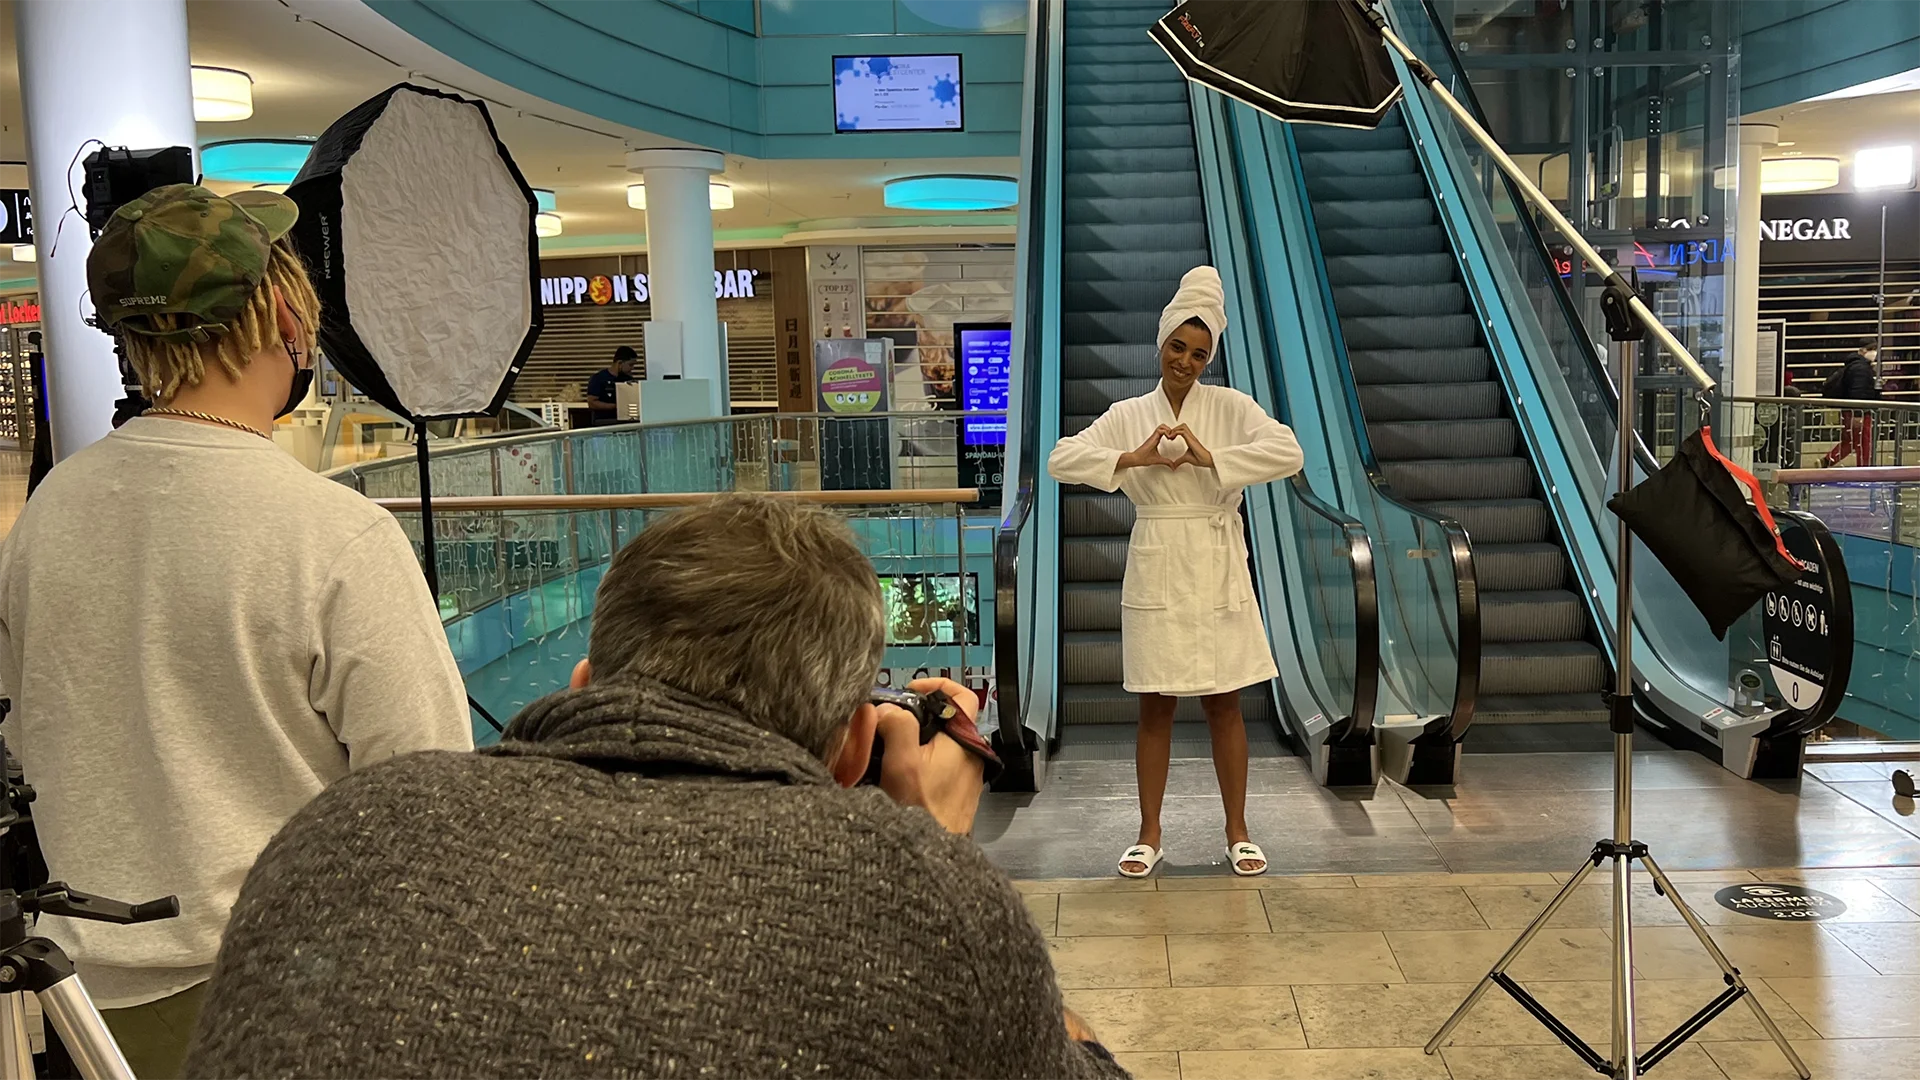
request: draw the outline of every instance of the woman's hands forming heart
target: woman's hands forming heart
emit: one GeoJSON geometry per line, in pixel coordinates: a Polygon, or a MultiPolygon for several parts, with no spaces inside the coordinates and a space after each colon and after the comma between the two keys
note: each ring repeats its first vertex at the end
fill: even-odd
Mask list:
{"type": "Polygon", "coordinates": [[[1176,426],[1160,425],[1137,449],[1122,454],[1117,464],[1117,468],[1130,468],[1162,466],[1172,470],[1187,464],[1208,468],[1213,467],[1214,462],[1211,454],[1184,423],[1176,426]],[[1160,453],[1159,446],[1162,441],[1175,438],[1183,440],[1186,445],[1185,453],[1175,458],[1167,458],[1160,453]]]}

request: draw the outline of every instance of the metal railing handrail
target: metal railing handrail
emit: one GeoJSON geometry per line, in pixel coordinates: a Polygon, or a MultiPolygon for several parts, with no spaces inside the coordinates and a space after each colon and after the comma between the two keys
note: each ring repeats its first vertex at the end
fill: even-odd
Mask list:
{"type": "MultiPolygon", "coordinates": [[[[679,493],[465,496],[437,497],[431,500],[435,513],[490,511],[579,511],[657,509],[692,506],[739,494],[734,492],[689,492],[679,493]]],[[[979,488],[888,489],[750,492],[752,496],[823,505],[885,505],[968,504],[979,501],[979,488]]],[[[375,504],[394,513],[419,512],[422,500],[418,498],[373,498],[375,504]]]]}
{"type": "Polygon", "coordinates": [[[1777,397],[1773,396],[1755,396],[1751,397],[1725,397],[1720,400],[1728,404],[1773,404],[1802,406],[1818,408],[1837,408],[1853,410],[1896,410],[1920,413],[1920,401],[1844,399],[1834,399],[1811,396],[1777,397]]]}
{"type": "Polygon", "coordinates": [[[1902,483],[1920,482],[1920,466],[1862,466],[1856,467],[1778,469],[1773,475],[1775,482],[1789,486],[1832,484],[1902,483]]]}

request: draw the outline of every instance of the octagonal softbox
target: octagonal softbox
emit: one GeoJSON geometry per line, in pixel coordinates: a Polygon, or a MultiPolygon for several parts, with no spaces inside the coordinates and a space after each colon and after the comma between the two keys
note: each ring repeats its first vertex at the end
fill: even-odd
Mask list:
{"type": "Polygon", "coordinates": [[[323,303],[318,337],[328,359],[359,391],[391,410],[416,422],[496,413],[542,329],[535,196],[500,140],[484,103],[412,84],[398,84],[356,107],[325,129],[288,192],[301,211],[293,236],[323,303]]]}

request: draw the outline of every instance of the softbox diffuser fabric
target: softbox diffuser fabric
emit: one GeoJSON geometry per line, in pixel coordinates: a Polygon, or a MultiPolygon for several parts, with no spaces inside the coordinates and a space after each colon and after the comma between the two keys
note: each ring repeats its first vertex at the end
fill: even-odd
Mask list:
{"type": "Polygon", "coordinates": [[[1351,0],[1188,0],[1149,27],[1148,32],[1188,78],[1282,120],[1361,128],[1375,128],[1403,93],[1383,39],[1363,6],[1351,0]]]}
{"type": "Polygon", "coordinates": [[[356,387],[381,405],[414,421],[489,414],[498,411],[542,329],[534,195],[496,133],[484,103],[409,84],[400,84],[359,105],[326,128],[288,192],[302,210],[293,238],[307,264],[324,308],[319,338],[328,360],[356,387]]]}

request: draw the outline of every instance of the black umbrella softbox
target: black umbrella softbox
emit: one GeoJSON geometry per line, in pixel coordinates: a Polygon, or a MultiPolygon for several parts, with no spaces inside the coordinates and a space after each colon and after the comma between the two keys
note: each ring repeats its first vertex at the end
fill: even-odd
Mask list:
{"type": "Polygon", "coordinates": [[[1167,52],[1187,78],[1248,104],[1281,120],[1364,128],[1376,127],[1401,95],[1401,87],[1380,33],[1364,8],[1350,0],[1189,0],[1150,26],[1149,36],[1167,52]]]}
{"type": "Polygon", "coordinates": [[[535,196],[500,140],[484,103],[403,83],[360,104],[325,129],[288,192],[302,212],[292,235],[322,300],[323,316],[318,336],[327,358],[357,389],[387,408],[413,421],[493,414],[500,408],[542,327],[535,196]]]}

